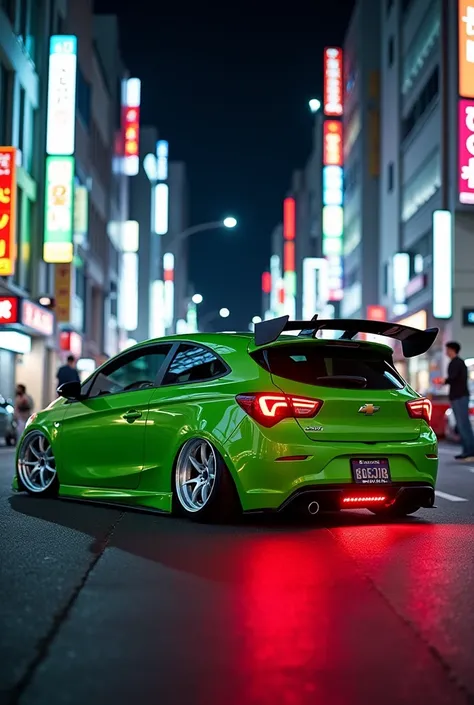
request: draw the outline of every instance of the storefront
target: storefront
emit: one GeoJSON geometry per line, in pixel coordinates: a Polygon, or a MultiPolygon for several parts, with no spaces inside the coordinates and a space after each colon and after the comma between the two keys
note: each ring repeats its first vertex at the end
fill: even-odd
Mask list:
{"type": "Polygon", "coordinates": [[[36,409],[43,407],[51,401],[51,361],[56,355],[55,326],[54,315],[51,311],[28,299],[15,296],[0,296],[0,376],[2,389],[0,391],[5,397],[12,397],[15,385],[19,383],[24,384],[34,401],[36,409]]]}

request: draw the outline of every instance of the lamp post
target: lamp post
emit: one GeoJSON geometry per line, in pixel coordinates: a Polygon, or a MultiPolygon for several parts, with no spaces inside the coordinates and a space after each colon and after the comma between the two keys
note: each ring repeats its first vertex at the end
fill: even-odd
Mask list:
{"type": "Polygon", "coordinates": [[[208,222],[189,227],[174,237],[171,242],[171,247],[174,249],[185,240],[189,237],[200,232],[205,232],[210,230],[223,228],[228,229],[234,229],[237,225],[237,220],[233,217],[229,216],[221,220],[208,222]]]}

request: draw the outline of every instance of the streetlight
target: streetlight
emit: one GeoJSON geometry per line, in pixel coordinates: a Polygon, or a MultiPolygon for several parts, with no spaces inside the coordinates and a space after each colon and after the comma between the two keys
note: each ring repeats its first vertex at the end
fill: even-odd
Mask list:
{"type": "Polygon", "coordinates": [[[190,227],[178,234],[172,239],[171,246],[172,249],[176,249],[176,247],[189,237],[198,233],[221,228],[233,229],[237,224],[236,218],[229,216],[222,220],[204,223],[190,227]]]}
{"type": "Polygon", "coordinates": [[[200,294],[197,293],[192,296],[192,302],[197,305],[201,304],[203,300],[203,296],[200,294]]]}
{"type": "Polygon", "coordinates": [[[252,319],[252,323],[255,325],[262,322],[262,318],[259,316],[254,316],[252,319]]]}
{"type": "Polygon", "coordinates": [[[230,316],[230,311],[229,309],[224,307],[219,310],[219,314],[222,318],[226,318],[230,316]]]}
{"type": "Polygon", "coordinates": [[[314,114],[318,112],[320,110],[321,106],[321,101],[315,98],[313,98],[309,100],[309,107],[312,113],[314,114]]]}

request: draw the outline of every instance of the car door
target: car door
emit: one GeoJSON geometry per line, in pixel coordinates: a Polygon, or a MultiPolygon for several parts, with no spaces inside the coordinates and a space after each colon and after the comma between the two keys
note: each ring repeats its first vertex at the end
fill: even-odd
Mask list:
{"type": "Polygon", "coordinates": [[[144,470],[140,490],[166,493],[170,491],[171,477],[171,470],[179,448],[191,429],[200,429],[206,433],[212,433],[223,439],[229,434],[228,400],[235,397],[235,390],[229,391],[226,375],[231,371],[223,360],[207,347],[189,343],[182,343],[175,346],[172,354],[168,360],[170,364],[162,372],[161,383],[153,390],[150,402],[149,421],[146,431],[144,470]]]}
{"type": "Polygon", "coordinates": [[[60,425],[60,456],[57,460],[62,484],[94,488],[137,489],[144,460],[145,429],[148,421],[149,403],[155,389],[156,379],[170,352],[171,345],[148,344],[120,355],[98,370],[96,374],[83,385],[84,400],[68,402],[68,408],[60,425]]]}

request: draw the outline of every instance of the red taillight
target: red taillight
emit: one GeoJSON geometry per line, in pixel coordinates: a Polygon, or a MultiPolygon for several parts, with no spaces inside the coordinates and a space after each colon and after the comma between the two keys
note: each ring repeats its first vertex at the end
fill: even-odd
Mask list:
{"type": "Polygon", "coordinates": [[[430,400],[424,398],[420,398],[406,403],[407,409],[409,414],[411,418],[418,419],[423,419],[429,424],[431,423],[432,411],[432,404],[430,400]]]}
{"type": "Polygon", "coordinates": [[[386,502],[386,497],[382,495],[377,495],[375,496],[356,496],[344,497],[342,501],[344,505],[345,504],[349,504],[353,505],[356,504],[360,504],[379,503],[386,502]]]}
{"type": "Polygon", "coordinates": [[[474,415],[474,407],[470,407],[469,410],[469,415],[472,415],[470,416],[474,415]]]}
{"type": "Polygon", "coordinates": [[[313,418],[319,411],[323,403],[321,400],[289,395],[274,393],[248,393],[238,395],[236,399],[240,406],[259,424],[266,427],[272,427],[285,418],[313,418]]]}

